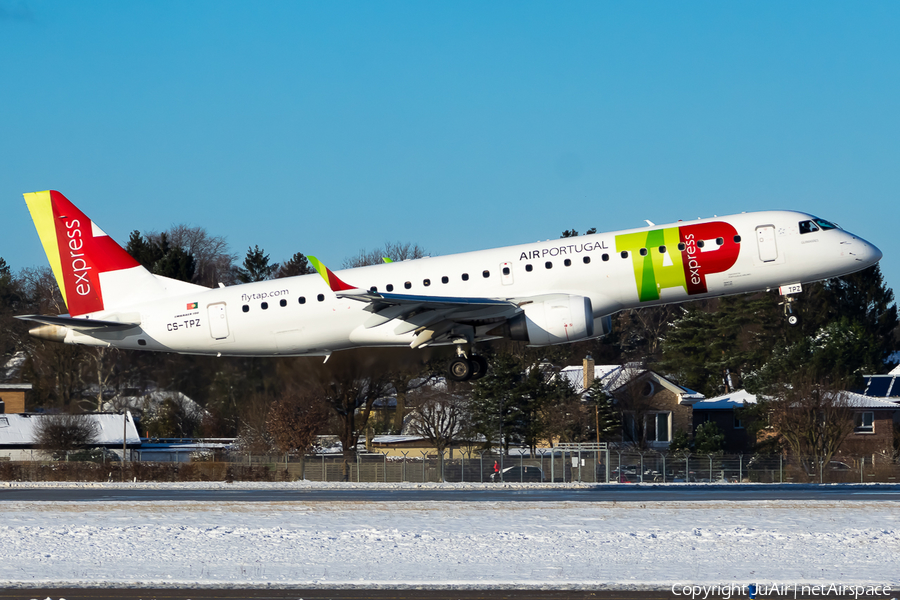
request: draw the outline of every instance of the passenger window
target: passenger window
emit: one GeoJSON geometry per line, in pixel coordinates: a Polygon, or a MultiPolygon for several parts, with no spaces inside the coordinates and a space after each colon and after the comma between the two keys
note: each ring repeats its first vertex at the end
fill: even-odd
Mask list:
{"type": "Polygon", "coordinates": [[[373,293],[377,293],[377,288],[376,286],[372,286],[370,289],[370,292],[373,293]]]}
{"type": "Polygon", "coordinates": [[[449,283],[449,278],[446,276],[442,276],[441,280],[443,284],[445,284],[449,283]]]}
{"type": "Polygon", "coordinates": [[[249,312],[249,306],[247,305],[243,305],[242,307],[242,311],[245,313],[249,312]]]}
{"type": "Polygon", "coordinates": [[[571,266],[571,260],[567,258],[567,259],[564,260],[564,266],[569,267],[567,266],[571,266]]]}
{"type": "Polygon", "coordinates": [[[646,248],[642,248],[639,250],[639,254],[642,256],[646,256],[647,254],[648,253],[646,248]]]}
{"type": "Polygon", "coordinates": [[[663,245],[659,247],[659,253],[664,254],[666,253],[666,247],[667,246],[663,245]]]}
{"type": "Polygon", "coordinates": [[[463,281],[468,281],[469,277],[470,276],[466,273],[463,273],[461,278],[462,278],[463,281]]]}
{"type": "Polygon", "coordinates": [[[485,278],[489,278],[490,274],[488,270],[484,270],[483,273],[483,277],[485,278]]]}
{"type": "Polygon", "coordinates": [[[679,242],[677,246],[678,250],[682,252],[684,251],[686,247],[684,243],[683,242],[679,242]]]}
{"type": "Polygon", "coordinates": [[[318,294],[317,299],[319,302],[323,302],[325,298],[324,294],[318,294]]]}
{"type": "Polygon", "coordinates": [[[622,251],[620,254],[623,259],[627,259],[628,257],[628,251],[622,251]]]}
{"type": "Polygon", "coordinates": [[[716,239],[716,244],[720,246],[724,244],[724,239],[720,237],[719,237],[717,238],[716,239]]]}
{"type": "Polygon", "coordinates": [[[601,256],[602,261],[606,262],[607,261],[609,260],[609,254],[605,253],[601,256]]]}
{"type": "Polygon", "coordinates": [[[552,269],[553,265],[551,261],[547,261],[546,263],[545,261],[545,268],[548,269],[552,269]]]}
{"type": "Polygon", "coordinates": [[[530,264],[526,264],[525,269],[527,272],[531,272],[533,270],[533,266],[530,264]]]}
{"type": "Polygon", "coordinates": [[[430,279],[424,279],[423,281],[423,285],[426,287],[430,286],[430,279]]]}
{"type": "Polygon", "coordinates": [[[281,307],[285,307],[287,306],[287,302],[285,299],[281,299],[279,303],[281,307]]]}
{"type": "Polygon", "coordinates": [[[509,267],[503,267],[503,268],[502,272],[504,276],[508,276],[510,274],[510,270],[509,267]]]}
{"type": "Polygon", "coordinates": [[[592,261],[591,260],[590,256],[584,256],[583,259],[584,264],[588,264],[592,261]]]}
{"type": "Polygon", "coordinates": [[[387,284],[386,287],[387,292],[392,292],[394,288],[395,287],[391,284],[387,284]]]}
{"type": "Polygon", "coordinates": [[[306,302],[306,298],[304,297],[299,297],[298,300],[299,304],[305,304],[306,302]]]}
{"type": "Polygon", "coordinates": [[[740,243],[741,241],[741,236],[739,235],[735,235],[734,238],[734,242],[736,243],[740,243]]]}
{"type": "Polygon", "coordinates": [[[411,289],[411,282],[408,281],[404,283],[404,288],[407,289],[411,289]]]}
{"type": "Polygon", "coordinates": [[[260,306],[262,310],[264,310],[268,309],[268,303],[266,302],[262,302],[260,306]]]}
{"type": "Polygon", "coordinates": [[[702,248],[706,245],[705,244],[704,240],[698,240],[697,242],[697,246],[698,248],[702,248]]]}

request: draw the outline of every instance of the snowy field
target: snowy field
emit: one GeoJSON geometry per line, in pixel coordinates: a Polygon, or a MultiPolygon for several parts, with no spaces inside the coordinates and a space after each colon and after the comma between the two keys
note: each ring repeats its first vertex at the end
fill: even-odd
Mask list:
{"type": "Polygon", "coordinates": [[[674,584],[786,584],[891,585],[896,597],[900,579],[900,502],[838,502],[820,501],[591,503],[581,502],[181,502],[4,502],[0,533],[0,581],[7,586],[243,586],[392,587],[401,586],[668,589],[674,584]]]}

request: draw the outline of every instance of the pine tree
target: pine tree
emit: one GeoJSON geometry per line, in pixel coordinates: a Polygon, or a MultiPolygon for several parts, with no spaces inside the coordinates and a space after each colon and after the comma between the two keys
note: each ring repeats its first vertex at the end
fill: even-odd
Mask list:
{"type": "Polygon", "coordinates": [[[246,256],[243,262],[243,268],[239,269],[237,276],[238,280],[244,283],[261,281],[271,279],[277,267],[278,266],[270,263],[269,255],[265,254],[257,245],[253,248],[249,248],[246,256]]]}

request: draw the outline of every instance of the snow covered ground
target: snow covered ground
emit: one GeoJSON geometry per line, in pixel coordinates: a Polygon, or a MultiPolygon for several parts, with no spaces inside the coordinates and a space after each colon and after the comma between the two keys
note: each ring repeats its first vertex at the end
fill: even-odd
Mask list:
{"type": "Polygon", "coordinates": [[[844,502],[822,501],[589,503],[581,502],[208,502],[4,502],[0,524],[0,581],[7,586],[289,586],[393,586],[488,587],[671,588],[672,584],[786,584],[891,585],[895,597],[900,586],[900,502],[844,502]]]}

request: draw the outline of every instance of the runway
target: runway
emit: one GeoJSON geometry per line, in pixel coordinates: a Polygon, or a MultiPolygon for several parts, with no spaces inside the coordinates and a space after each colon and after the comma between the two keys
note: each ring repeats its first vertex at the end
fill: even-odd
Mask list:
{"type": "Polygon", "coordinates": [[[425,502],[575,502],[598,503],[621,502],[819,500],[848,501],[900,501],[900,484],[607,484],[576,488],[551,484],[540,486],[500,486],[470,484],[459,486],[452,484],[429,487],[349,484],[345,486],[317,487],[286,483],[255,487],[243,487],[239,484],[221,484],[211,488],[202,484],[163,488],[134,486],[130,484],[99,484],[95,487],[77,487],[59,483],[60,487],[18,485],[0,489],[0,501],[59,502],[193,501],[206,502],[425,502]]]}

